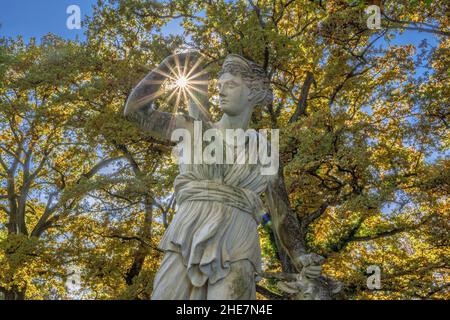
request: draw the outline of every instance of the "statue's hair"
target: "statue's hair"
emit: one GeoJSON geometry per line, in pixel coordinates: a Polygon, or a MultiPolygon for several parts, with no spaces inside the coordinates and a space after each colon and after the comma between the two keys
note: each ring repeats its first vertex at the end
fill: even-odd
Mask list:
{"type": "Polygon", "coordinates": [[[240,75],[253,94],[256,98],[256,105],[267,106],[271,104],[273,99],[273,95],[269,80],[263,68],[258,64],[239,55],[235,54],[229,54],[225,59],[218,77],[225,73],[230,73],[234,75],[240,75]]]}

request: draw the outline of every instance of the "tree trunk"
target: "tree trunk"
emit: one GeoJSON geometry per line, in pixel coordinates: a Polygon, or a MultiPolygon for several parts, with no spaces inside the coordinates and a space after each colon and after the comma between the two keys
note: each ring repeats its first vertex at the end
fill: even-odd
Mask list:
{"type": "Polygon", "coordinates": [[[8,290],[4,288],[0,288],[0,300],[25,300],[25,297],[26,289],[24,288],[20,290],[16,287],[15,286],[8,290]]]}

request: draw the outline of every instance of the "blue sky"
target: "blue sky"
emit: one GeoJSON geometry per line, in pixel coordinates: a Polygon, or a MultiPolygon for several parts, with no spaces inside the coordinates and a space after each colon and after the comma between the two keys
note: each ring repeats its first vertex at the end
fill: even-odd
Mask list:
{"type": "Polygon", "coordinates": [[[67,0],[18,0],[14,1],[8,0],[0,0],[0,21],[1,25],[0,32],[0,36],[6,36],[10,37],[23,36],[26,41],[31,37],[41,38],[44,35],[50,32],[67,39],[75,39],[76,36],[83,36],[83,30],[69,30],[66,26],[66,21],[69,16],[66,12],[67,7],[71,5],[77,5],[80,7],[82,16],[92,14],[92,6],[97,0],[85,0],[81,1],[67,0]]]}
{"type": "MultiPolygon", "coordinates": [[[[81,39],[83,39],[83,30],[71,30],[66,27],[66,21],[70,15],[65,12],[70,5],[78,5],[80,9],[82,17],[92,15],[92,7],[98,0],[85,0],[81,1],[71,0],[0,0],[0,36],[13,37],[22,36],[26,42],[32,37],[39,39],[43,36],[50,32],[67,39],[76,39],[77,35],[81,39]]],[[[183,29],[179,26],[178,21],[172,21],[163,28],[163,32],[168,33],[182,33],[183,29]]]]}
{"type": "MultiPolygon", "coordinates": [[[[78,35],[79,39],[83,39],[83,30],[71,30],[66,27],[66,22],[69,15],[65,10],[71,5],[79,5],[82,17],[92,15],[92,7],[98,0],[84,0],[80,1],[70,0],[0,0],[0,36],[14,37],[21,36],[27,41],[32,37],[39,39],[46,34],[50,32],[67,39],[75,39],[78,35]]],[[[437,40],[429,34],[411,31],[407,31],[395,38],[392,43],[400,45],[412,43],[410,44],[418,45],[423,38],[427,38],[430,44],[435,45],[437,40]]],[[[163,33],[182,33],[183,29],[179,25],[179,20],[170,22],[163,28],[163,33]]]]}
{"type": "MultiPolygon", "coordinates": [[[[21,35],[26,41],[31,37],[41,38],[44,35],[50,32],[67,39],[83,38],[83,30],[69,30],[66,26],[66,21],[69,16],[66,12],[67,7],[71,5],[77,5],[81,8],[81,16],[92,15],[92,7],[98,0],[82,0],[82,1],[68,0],[0,0],[0,36],[15,37],[21,35]]],[[[393,43],[398,44],[410,44],[418,45],[422,39],[426,37],[431,44],[436,44],[436,39],[429,34],[411,31],[407,31],[395,39],[393,43]]],[[[162,30],[166,33],[182,33],[183,29],[179,26],[178,21],[172,21],[162,30]]]]}

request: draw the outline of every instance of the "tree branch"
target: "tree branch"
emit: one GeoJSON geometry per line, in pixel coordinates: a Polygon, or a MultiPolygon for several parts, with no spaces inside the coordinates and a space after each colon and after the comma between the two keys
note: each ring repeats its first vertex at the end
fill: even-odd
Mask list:
{"type": "Polygon", "coordinates": [[[426,23],[420,22],[416,22],[399,20],[389,17],[384,13],[382,11],[382,16],[388,21],[397,25],[390,26],[387,28],[392,29],[402,29],[411,30],[430,33],[437,34],[448,37],[450,36],[450,32],[445,31],[437,29],[434,25],[426,23]]]}
{"type": "Polygon", "coordinates": [[[312,73],[308,71],[306,77],[306,78],[302,86],[301,93],[299,100],[297,104],[296,109],[289,121],[289,123],[293,123],[293,122],[297,121],[300,116],[306,115],[307,100],[309,92],[311,85],[314,81],[314,78],[312,73]]]}
{"type": "Polygon", "coordinates": [[[264,287],[260,285],[256,284],[256,290],[258,293],[271,300],[284,300],[284,297],[264,287]]]}
{"type": "MultiPolygon", "coordinates": [[[[64,204],[61,198],[54,206],[50,207],[50,204],[53,199],[49,199],[55,196],[50,195],[48,200],[46,209],[35,226],[32,232],[31,231],[31,236],[40,237],[45,230],[46,230],[61,217],[61,215],[55,216],[50,220],[50,216],[59,208],[64,204]]],[[[119,157],[114,157],[102,160],[91,168],[87,173],[81,175],[81,177],[77,180],[75,184],[80,184],[83,178],[88,179],[95,175],[100,170],[111,163],[118,160],[124,158],[121,156],[119,157]]],[[[73,200],[69,207],[73,207],[75,203],[73,200]]]]}

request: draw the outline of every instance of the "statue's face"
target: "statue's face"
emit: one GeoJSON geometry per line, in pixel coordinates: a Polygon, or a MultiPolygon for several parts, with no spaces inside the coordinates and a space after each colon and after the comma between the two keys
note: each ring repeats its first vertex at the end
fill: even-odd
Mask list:
{"type": "Polygon", "coordinates": [[[250,107],[250,90],[243,80],[240,75],[234,75],[230,73],[223,73],[218,80],[219,96],[219,105],[222,110],[228,115],[233,116],[239,115],[246,109],[250,107]]]}

